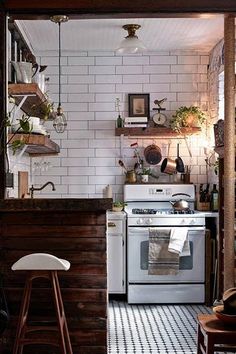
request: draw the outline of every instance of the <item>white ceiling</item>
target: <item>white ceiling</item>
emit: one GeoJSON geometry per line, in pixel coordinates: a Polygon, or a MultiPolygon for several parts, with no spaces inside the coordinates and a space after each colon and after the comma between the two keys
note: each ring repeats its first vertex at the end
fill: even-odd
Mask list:
{"type": "MultiPolygon", "coordinates": [[[[214,46],[223,36],[223,22],[224,20],[222,15],[217,15],[213,16],[203,16],[200,18],[165,18],[109,19],[93,19],[71,20],[61,25],[62,50],[75,51],[82,50],[93,50],[106,51],[115,50],[118,46],[120,42],[128,33],[122,29],[123,25],[129,23],[136,23],[142,26],[136,33],[150,51],[189,50],[193,50],[210,51],[214,46]]],[[[47,50],[58,50],[58,25],[50,21],[35,20],[33,21],[23,20],[25,21],[18,21],[20,27],[23,31],[35,52],[47,50]]]]}

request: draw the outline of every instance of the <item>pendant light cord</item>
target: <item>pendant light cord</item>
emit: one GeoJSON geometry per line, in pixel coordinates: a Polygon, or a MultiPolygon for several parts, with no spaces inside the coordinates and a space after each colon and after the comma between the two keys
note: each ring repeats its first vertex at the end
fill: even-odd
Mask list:
{"type": "Polygon", "coordinates": [[[59,103],[58,105],[60,108],[61,104],[61,23],[60,20],[58,24],[59,26],[59,47],[58,45],[59,51],[59,103]]]}

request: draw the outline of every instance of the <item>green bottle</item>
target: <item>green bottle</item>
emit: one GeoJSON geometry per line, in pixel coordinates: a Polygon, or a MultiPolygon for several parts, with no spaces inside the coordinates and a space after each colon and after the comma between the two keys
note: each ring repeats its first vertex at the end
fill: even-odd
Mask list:
{"type": "Polygon", "coordinates": [[[211,200],[210,198],[211,206],[211,210],[214,211],[218,211],[218,191],[216,187],[216,184],[213,184],[213,188],[211,192],[211,200]]]}
{"type": "Polygon", "coordinates": [[[116,123],[117,128],[122,128],[123,126],[123,120],[120,115],[119,113],[116,123]]]}

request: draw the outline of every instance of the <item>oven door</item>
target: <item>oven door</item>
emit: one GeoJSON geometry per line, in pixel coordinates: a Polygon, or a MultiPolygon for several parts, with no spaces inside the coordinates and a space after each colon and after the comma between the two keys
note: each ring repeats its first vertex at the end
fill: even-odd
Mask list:
{"type": "MultiPolygon", "coordinates": [[[[180,257],[179,271],[177,275],[148,275],[148,260],[149,238],[149,228],[143,227],[128,227],[128,283],[173,283],[177,282],[196,283],[204,282],[205,276],[205,227],[198,226],[200,227],[190,227],[188,233],[191,256],[180,257]]],[[[169,229],[169,227],[160,227],[160,229],[169,229]]]]}

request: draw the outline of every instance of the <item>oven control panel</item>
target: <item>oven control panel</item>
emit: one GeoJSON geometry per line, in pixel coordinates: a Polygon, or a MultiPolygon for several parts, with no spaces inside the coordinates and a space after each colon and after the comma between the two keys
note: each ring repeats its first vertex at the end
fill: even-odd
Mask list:
{"type": "Polygon", "coordinates": [[[170,215],[150,217],[133,217],[129,215],[127,221],[128,222],[128,226],[153,226],[151,227],[160,226],[186,226],[190,227],[199,226],[204,226],[205,224],[205,217],[193,217],[189,215],[187,215],[184,217],[179,215],[177,216],[170,215]]]}
{"type": "Polygon", "coordinates": [[[157,188],[149,188],[149,194],[152,195],[167,196],[171,196],[172,194],[172,189],[170,188],[163,188],[165,189],[157,188]]]}
{"type": "Polygon", "coordinates": [[[137,201],[139,202],[144,201],[173,201],[177,200],[182,199],[189,201],[195,201],[195,190],[193,184],[146,184],[124,184],[124,202],[137,201]]]}

